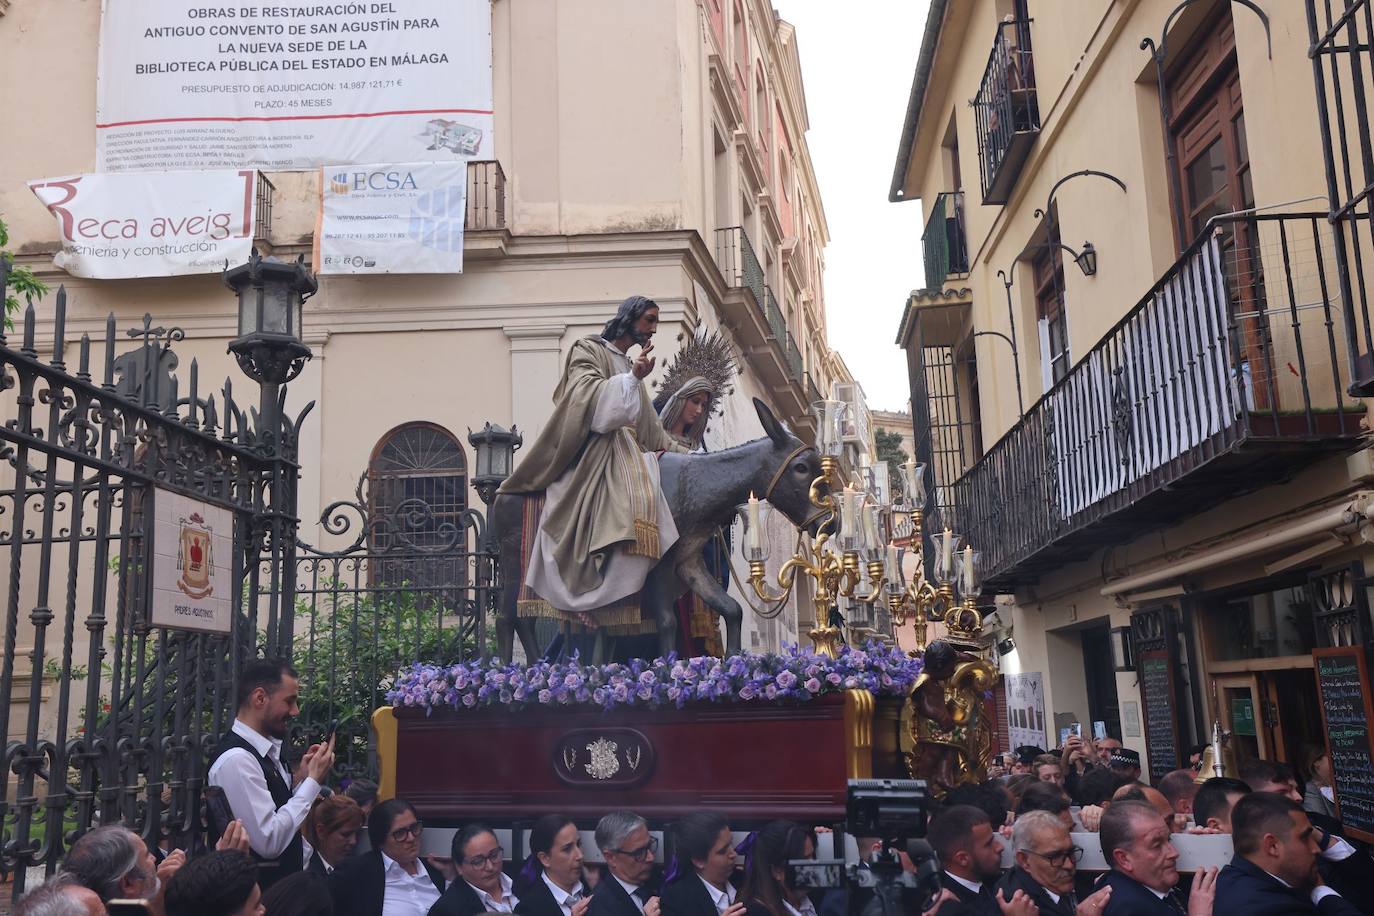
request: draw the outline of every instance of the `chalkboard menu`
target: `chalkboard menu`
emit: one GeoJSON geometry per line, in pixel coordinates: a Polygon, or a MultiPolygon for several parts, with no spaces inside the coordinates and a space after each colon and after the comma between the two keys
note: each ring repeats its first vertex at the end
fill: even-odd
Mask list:
{"type": "Polygon", "coordinates": [[[1144,728],[1152,784],[1156,783],[1166,774],[1178,768],[1178,732],[1175,706],[1174,671],[1167,650],[1160,649],[1142,653],[1140,677],[1143,706],[1144,728]]]}
{"type": "Polygon", "coordinates": [[[1349,833],[1363,840],[1374,842],[1374,751],[1371,747],[1370,723],[1374,720],[1369,677],[1365,651],[1362,647],[1336,647],[1314,650],[1315,666],[1339,817],[1349,833]]]}

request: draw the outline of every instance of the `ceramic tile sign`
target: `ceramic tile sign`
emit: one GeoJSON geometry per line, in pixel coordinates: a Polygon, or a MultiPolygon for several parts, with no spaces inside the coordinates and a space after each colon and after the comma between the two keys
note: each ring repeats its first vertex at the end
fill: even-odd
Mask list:
{"type": "Polygon", "coordinates": [[[230,510],[159,488],[154,498],[151,622],[152,626],[228,634],[231,630],[233,583],[232,568],[233,544],[233,516],[230,510]]]}

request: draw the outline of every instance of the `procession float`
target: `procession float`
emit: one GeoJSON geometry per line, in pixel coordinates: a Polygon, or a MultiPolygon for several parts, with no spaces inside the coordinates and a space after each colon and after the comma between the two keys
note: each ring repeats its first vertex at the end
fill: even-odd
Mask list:
{"type": "MultiPolygon", "coordinates": [[[[765,437],[720,452],[705,453],[699,440],[734,372],[722,340],[697,334],[669,368],[652,414],[609,434],[671,443],[652,468],[667,518],[631,505],[630,560],[648,558],[639,588],[600,608],[565,611],[532,588],[532,567],[564,558],[538,556],[544,527],[563,523],[567,539],[575,511],[615,513],[619,507],[587,497],[589,480],[563,485],[599,456],[595,444],[573,449],[584,466],[537,469],[507,481],[491,507],[500,546],[499,657],[451,665],[421,660],[400,674],[373,720],[383,797],[404,796],[433,824],[476,819],[512,826],[554,810],[585,820],[622,807],[662,821],[702,807],[723,811],[735,823],[786,817],[823,825],[844,819],[847,779],[919,777],[937,798],[958,784],[983,779],[992,746],[990,699],[998,674],[989,657],[979,605],[978,553],[943,527],[926,557],[922,535],[928,483],[923,465],[910,460],[900,469],[905,501],[894,508],[842,470],[843,401],[817,401],[815,444],[801,441],[757,398],[753,403],[765,437]],[[742,605],[728,590],[732,557],[748,567],[735,584],[755,613],[775,613],[798,592],[815,610],[807,648],[758,655],[741,650],[742,605]],[[840,597],[849,608],[885,611],[895,631],[911,625],[915,650],[899,649],[892,636],[840,616],[840,597]],[[781,515],[797,529],[796,551],[769,567],[769,515],[781,515]],[[623,656],[613,646],[647,639],[652,660],[623,656]],[[553,650],[535,637],[538,619],[558,621],[553,650]],[[930,624],[940,624],[943,636],[926,645],[930,624]],[[527,661],[511,661],[517,637],[527,661]]],[[[580,359],[593,379],[628,366],[589,337],[581,357],[576,346],[554,401],[563,426],[585,422],[601,389],[575,377],[580,359]]],[[[528,469],[581,434],[552,423],[521,467],[528,469]]],[[[617,561],[596,557],[597,571],[610,579],[617,561]]]]}

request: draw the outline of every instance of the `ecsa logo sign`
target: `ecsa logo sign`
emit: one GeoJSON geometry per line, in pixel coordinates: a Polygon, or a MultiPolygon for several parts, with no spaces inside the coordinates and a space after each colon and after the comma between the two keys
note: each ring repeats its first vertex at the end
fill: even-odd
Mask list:
{"type": "Polygon", "coordinates": [[[417,189],[417,184],[411,172],[385,171],[359,171],[351,173],[343,172],[330,176],[330,188],[332,193],[339,194],[365,190],[380,191],[411,190],[417,189]]]}

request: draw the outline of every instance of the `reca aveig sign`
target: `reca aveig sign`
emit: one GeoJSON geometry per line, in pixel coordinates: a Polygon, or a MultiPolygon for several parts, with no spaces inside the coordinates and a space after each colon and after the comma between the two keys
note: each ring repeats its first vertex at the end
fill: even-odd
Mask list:
{"type": "Polygon", "coordinates": [[[237,263],[248,259],[254,233],[256,172],[251,170],[214,170],[69,176],[31,181],[27,185],[55,218],[63,245],[54,258],[54,265],[78,277],[105,279],[164,276],[219,272],[227,262],[237,263]]]}

